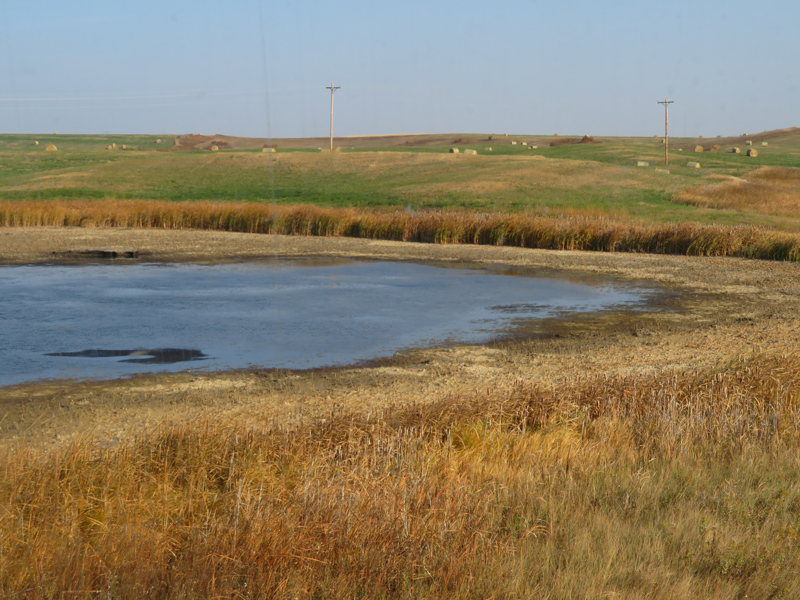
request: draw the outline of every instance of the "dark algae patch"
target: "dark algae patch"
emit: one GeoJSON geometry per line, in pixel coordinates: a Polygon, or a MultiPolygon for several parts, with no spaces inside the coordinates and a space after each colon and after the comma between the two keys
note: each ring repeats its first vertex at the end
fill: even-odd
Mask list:
{"type": "Polygon", "coordinates": [[[90,349],[74,352],[44,353],[48,356],[99,358],[107,358],[126,357],[121,362],[143,364],[172,364],[182,362],[204,360],[208,356],[197,350],[189,349],[163,348],[162,349],[140,350],[116,350],[90,349]]]}

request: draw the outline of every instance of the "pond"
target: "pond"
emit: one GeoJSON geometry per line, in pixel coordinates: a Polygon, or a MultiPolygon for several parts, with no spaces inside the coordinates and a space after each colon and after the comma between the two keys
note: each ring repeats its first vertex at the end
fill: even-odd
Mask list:
{"type": "Polygon", "coordinates": [[[351,364],[393,354],[406,349],[461,343],[480,343],[509,335],[530,320],[621,307],[643,309],[652,291],[599,281],[582,282],[550,277],[523,276],[480,270],[394,262],[281,260],[209,265],[187,264],[106,264],[7,266],[0,269],[0,386],[51,378],[110,378],[137,373],[193,369],[216,370],[249,367],[300,369],[351,364]]]}

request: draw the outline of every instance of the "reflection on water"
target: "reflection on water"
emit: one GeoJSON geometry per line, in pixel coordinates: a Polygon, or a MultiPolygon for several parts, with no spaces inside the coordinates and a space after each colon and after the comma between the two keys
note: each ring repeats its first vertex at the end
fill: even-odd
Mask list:
{"type": "Polygon", "coordinates": [[[571,311],[593,311],[620,305],[642,306],[642,290],[553,279],[500,275],[478,270],[454,269],[404,263],[340,261],[326,263],[282,260],[218,265],[137,264],[131,265],[35,266],[0,267],[0,386],[43,378],[104,377],[163,370],[240,368],[252,365],[283,368],[306,368],[346,364],[389,355],[406,348],[464,342],[482,342],[504,334],[523,322],[571,311]]]}

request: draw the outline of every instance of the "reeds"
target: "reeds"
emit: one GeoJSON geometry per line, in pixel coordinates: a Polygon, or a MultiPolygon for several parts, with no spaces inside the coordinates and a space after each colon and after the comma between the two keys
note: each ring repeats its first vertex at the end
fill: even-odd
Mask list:
{"type": "Polygon", "coordinates": [[[86,440],[44,457],[7,448],[0,461],[0,595],[4,598],[586,598],[689,598],[796,597],[800,590],[798,451],[800,447],[800,356],[759,357],[713,372],[599,378],[547,387],[521,383],[514,389],[397,408],[373,415],[337,413],[292,430],[258,420],[168,426],[108,449],[86,440]]]}
{"type": "Polygon", "coordinates": [[[502,245],[531,248],[617,252],[635,252],[705,256],[733,256],[763,259],[796,261],[800,259],[800,236],[756,227],[705,226],[691,223],[669,224],[650,224],[582,215],[542,216],[526,213],[479,213],[434,211],[418,212],[315,207],[310,205],[266,205],[251,203],[174,202],[147,201],[30,202],[0,202],[0,226],[82,226],[181,229],[185,228],[271,234],[353,237],[431,243],[502,245]]]}

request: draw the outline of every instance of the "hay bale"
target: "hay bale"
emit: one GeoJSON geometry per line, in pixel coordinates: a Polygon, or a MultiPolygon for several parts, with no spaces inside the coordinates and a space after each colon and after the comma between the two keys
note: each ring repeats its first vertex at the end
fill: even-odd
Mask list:
{"type": "Polygon", "coordinates": [[[450,148],[449,153],[456,154],[460,153],[460,150],[457,148],[450,148]]]}
{"type": "Polygon", "coordinates": [[[654,168],[655,172],[664,173],[664,174],[668,174],[671,172],[667,169],[663,168],[654,168]]]}
{"type": "Polygon", "coordinates": [[[277,149],[273,148],[263,148],[262,151],[262,153],[275,153],[277,149]]]}
{"type": "Polygon", "coordinates": [[[121,148],[123,150],[127,150],[128,148],[128,146],[123,144],[121,148]]]}
{"type": "Polygon", "coordinates": [[[116,143],[112,143],[112,148],[116,149],[117,147],[116,143]]]}
{"type": "Polygon", "coordinates": [[[58,135],[58,133],[59,132],[55,131],[54,130],[53,135],[58,135]]]}
{"type": "Polygon", "coordinates": [[[219,149],[220,148],[216,145],[213,145],[210,147],[211,151],[218,151],[219,149]]]}
{"type": "Polygon", "coordinates": [[[699,139],[703,139],[703,135],[701,135],[697,138],[699,139]]]}
{"type": "Polygon", "coordinates": [[[489,152],[493,151],[492,147],[490,147],[486,149],[488,150],[486,151],[491,151],[489,152]]]}
{"type": "Polygon", "coordinates": [[[464,154],[467,155],[476,155],[478,154],[477,150],[471,149],[465,149],[464,154]]]}
{"type": "Polygon", "coordinates": [[[738,147],[733,147],[731,151],[733,153],[737,154],[741,153],[741,149],[738,147]]]}
{"type": "Polygon", "coordinates": [[[694,152],[698,153],[702,153],[704,150],[703,146],[699,145],[698,145],[694,147],[694,152]]]}
{"type": "Polygon", "coordinates": [[[39,141],[35,141],[33,142],[35,146],[38,146],[39,145],[39,141]]]}
{"type": "Polygon", "coordinates": [[[57,151],[57,147],[55,145],[51,144],[44,149],[47,151],[57,151]]]}
{"type": "Polygon", "coordinates": [[[714,144],[712,147],[712,151],[718,151],[721,147],[722,146],[718,144],[714,144]]]}
{"type": "Polygon", "coordinates": [[[113,149],[111,145],[110,145],[106,147],[107,150],[111,150],[113,149]]]}
{"type": "Polygon", "coordinates": [[[748,146],[752,145],[752,140],[747,140],[746,142],[745,140],[745,145],[749,145],[748,146]]]}
{"type": "Polygon", "coordinates": [[[523,146],[527,146],[528,145],[527,142],[521,142],[522,147],[523,146]]]}
{"type": "Polygon", "coordinates": [[[640,161],[637,161],[637,167],[648,167],[650,162],[638,160],[640,161]]]}
{"type": "Polygon", "coordinates": [[[698,162],[688,162],[687,165],[687,167],[692,168],[696,168],[694,169],[700,168],[700,163],[698,162]]]}
{"type": "Polygon", "coordinates": [[[747,152],[747,156],[750,157],[757,157],[758,155],[758,151],[754,149],[749,149],[747,152]]]}
{"type": "Polygon", "coordinates": [[[534,145],[529,147],[532,149],[536,149],[539,147],[536,145],[534,145]]]}
{"type": "Polygon", "coordinates": [[[156,144],[160,144],[161,143],[161,139],[156,139],[155,142],[156,144]]]}
{"type": "Polygon", "coordinates": [[[506,137],[508,137],[508,134],[506,133],[502,134],[506,137]]]}
{"type": "Polygon", "coordinates": [[[764,142],[766,141],[762,142],[761,141],[761,146],[764,147],[768,146],[768,142],[764,142]]]}
{"type": "Polygon", "coordinates": [[[511,141],[511,145],[517,145],[517,142],[515,141],[511,141]]]}
{"type": "Polygon", "coordinates": [[[558,137],[558,134],[556,133],[553,134],[554,137],[558,137]]]}

